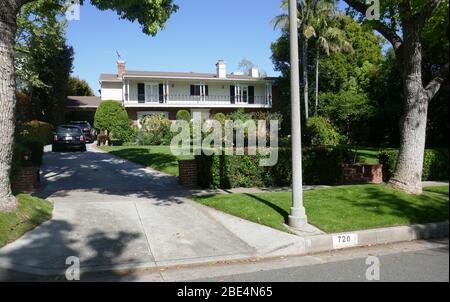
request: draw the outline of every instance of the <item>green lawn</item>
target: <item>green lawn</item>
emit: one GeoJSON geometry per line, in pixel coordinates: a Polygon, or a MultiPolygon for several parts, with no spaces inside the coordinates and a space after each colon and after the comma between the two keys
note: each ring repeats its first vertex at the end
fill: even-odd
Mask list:
{"type": "Polygon", "coordinates": [[[449,186],[431,186],[433,187],[428,187],[424,188],[424,191],[431,192],[433,192],[443,194],[448,196],[449,194],[449,186]]]}
{"type": "MultiPolygon", "coordinates": [[[[411,195],[397,191],[384,185],[362,185],[358,186],[346,186],[308,191],[303,194],[309,222],[327,233],[339,232],[409,224],[435,222],[447,220],[449,207],[448,196],[439,193],[427,192],[419,196],[411,195]]],[[[291,192],[275,193],[241,194],[218,195],[207,197],[199,197],[195,199],[200,203],[209,206],[230,214],[283,231],[288,231],[283,224],[286,220],[292,203],[291,192]]]]}
{"type": "Polygon", "coordinates": [[[178,160],[193,159],[193,156],[174,156],[171,151],[169,146],[119,146],[115,147],[111,146],[104,146],[106,147],[101,147],[101,149],[114,155],[154,169],[171,175],[178,176],[179,173],[178,168],[178,160]]]}
{"type": "Polygon", "coordinates": [[[12,213],[0,213],[0,248],[10,242],[14,241],[28,231],[43,223],[51,218],[53,209],[53,205],[49,201],[36,198],[23,194],[19,194],[17,197],[19,201],[19,206],[17,211],[12,213]]]}
{"type": "Polygon", "coordinates": [[[357,162],[367,164],[379,164],[378,155],[381,150],[395,150],[397,149],[385,148],[376,148],[359,146],[355,146],[351,148],[355,153],[356,151],[357,157],[356,155],[357,162]]]}

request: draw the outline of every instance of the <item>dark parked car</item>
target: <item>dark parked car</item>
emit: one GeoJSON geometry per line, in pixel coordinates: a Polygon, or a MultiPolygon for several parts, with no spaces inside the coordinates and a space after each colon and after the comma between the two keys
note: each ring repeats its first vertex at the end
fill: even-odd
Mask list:
{"type": "Polygon", "coordinates": [[[84,134],[81,128],[77,126],[71,125],[62,125],[58,126],[57,130],[54,135],[52,146],[52,151],[55,152],[74,149],[82,151],[86,151],[86,139],[84,134]]]}
{"type": "Polygon", "coordinates": [[[95,141],[95,129],[91,126],[89,122],[85,121],[72,121],[68,124],[77,126],[81,128],[83,132],[87,143],[91,143],[95,141]]]}

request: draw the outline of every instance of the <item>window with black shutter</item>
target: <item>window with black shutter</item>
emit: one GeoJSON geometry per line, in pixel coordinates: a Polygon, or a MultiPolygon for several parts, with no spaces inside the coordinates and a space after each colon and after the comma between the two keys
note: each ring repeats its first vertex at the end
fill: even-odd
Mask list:
{"type": "Polygon", "coordinates": [[[160,103],[164,103],[164,86],[163,84],[159,84],[159,101],[160,103]]]}
{"type": "Polygon", "coordinates": [[[253,86],[249,86],[248,89],[249,98],[248,101],[249,104],[255,104],[255,87],[253,86]]]}
{"type": "Polygon", "coordinates": [[[145,84],[143,83],[138,83],[138,102],[141,103],[145,103],[145,84]]]}
{"type": "Polygon", "coordinates": [[[236,86],[232,85],[230,87],[230,98],[231,104],[235,104],[235,87],[236,86]]]}
{"type": "Polygon", "coordinates": [[[209,96],[209,90],[208,85],[205,85],[205,96],[209,96]]]}

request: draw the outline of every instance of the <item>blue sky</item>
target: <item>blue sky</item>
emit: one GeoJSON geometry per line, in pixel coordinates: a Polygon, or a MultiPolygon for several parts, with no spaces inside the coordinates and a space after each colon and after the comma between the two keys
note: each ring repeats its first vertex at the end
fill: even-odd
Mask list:
{"type": "Polygon", "coordinates": [[[229,72],[236,70],[239,62],[244,57],[251,60],[270,75],[276,75],[271,60],[270,44],[281,35],[270,26],[271,19],[280,12],[280,0],[174,0],[180,7],[179,11],[171,17],[165,30],[160,32],[154,37],[147,36],[141,32],[139,24],[119,19],[114,11],[100,11],[88,4],[81,7],[80,21],[69,21],[67,33],[68,43],[74,47],[75,57],[73,75],[86,79],[97,94],[99,87],[98,80],[100,73],[116,73],[116,51],[119,51],[126,62],[128,70],[179,71],[214,72],[217,59],[224,59],[227,63],[229,72]]]}

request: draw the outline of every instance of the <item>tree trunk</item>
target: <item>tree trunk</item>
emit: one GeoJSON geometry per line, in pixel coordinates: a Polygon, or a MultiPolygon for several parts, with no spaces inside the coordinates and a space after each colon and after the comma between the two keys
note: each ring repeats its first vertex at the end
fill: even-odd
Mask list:
{"type": "Polygon", "coordinates": [[[16,88],[13,55],[13,49],[16,31],[16,20],[17,6],[14,1],[5,1],[0,8],[0,211],[14,211],[17,206],[17,201],[11,192],[10,176],[14,138],[15,122],[15,108],[16,104],[15,89],[16,88]]]}
{"type": "Polygon", "coordinates": [[[319,67],[320,53],[319,49],[317,49],[316,57],[316,61],[315,80],[315,114],[317,117],[318,113],[318,109],[319,99],[318,101],[319,95],[319,67]]]}
{"type": "Polygon", "coordinates": [[[304,95],[305,115],[307,121],[309,118],[309,107],[308,82],[308,39],[307,39],[303,36],[304,41],[303,39],[302,55],[303,75],[304,91],[304,95]]]}
{"type": "Polygon", "coordinates": [[[405,100],[404,114],[400,121],[400,147],[397,165],[393,176],[388,183],[394,187],[410,193],[417,194],[422,194],[422,175],[426,135],[427,116],[429,100],[424,90],[422,80],[422,49],[420,39],[420,31],[416,20],[405,22],[404,27],[404,34],[405,40],[397,55],[402,63],[402,72],[404,88],[405,100]]]}

